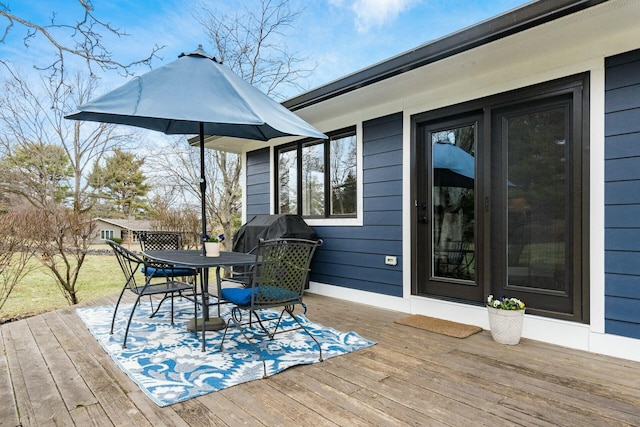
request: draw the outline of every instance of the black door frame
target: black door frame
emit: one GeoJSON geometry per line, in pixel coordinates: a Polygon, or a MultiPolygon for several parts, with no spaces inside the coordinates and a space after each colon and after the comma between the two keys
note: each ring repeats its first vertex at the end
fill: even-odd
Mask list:
{"type": "MultiPolygon", "coordinates": [[[[488,255],[491,251],[490,243],[491,227],[491,173],[491,139],[493,110],[498,110],[513,105],[569,94],[573,96],[574,107],[579,117],[579,123],[573,123],[573,131],[577,138],[574,159],[580,163],[575,185],[580,194],[581,198],[574,211],[575,219],[578,223],[576,229],[581,231],[581,237],[573,247],[574,261],[577,266],[577,274],[574,280],[575,298],[573,304],[573,313],[569,314],[542,311],[529,307],[528,313],[586,323],[589,323],[589,211],[589,73],[583,73],[447,107],[411,116],[410,135],[410,165],[411,181],[410,185],[412,208],[410,216],[411,236],[411,295],[420,295],[418,268],[419,259],[418,240],[420,209],[419,181],[421,164],[418,131],[420,125],[430,122],[454,120],[481,112],[484,118],[483,136],[478,138],[486,142],[476,147],[476,154],[481,161],[476,162],[476,254],[476,281],[486,297],[491,290],[492,273],[488,255]]],[[[463,303],[482,305],[484,300],[462,301],[463,303]]],[[[437,295],[422,295],[440,299],[437,295]]]]}
{"type": "MultiPolygon", "coordinates": [[[[429,263],[421,262],[417,267],[419,276],[425,277],[425,272],[429,274],[425,284],[429,287],[429,294],[455,299],[470,300],[482,300],[484,291],[479,285],[476,272],[476,277],[473,281],[467,280],[440,278],[432,275],[432,269],[433,237],[431,232],[426,232],[430,239],[418,239],[417,252],[417,258],[423,260],[428,255],[429,263]]],[[[462,126],[475,125],[475,148],[479,147],[484,133],[484,122],[482,112],[476,112],[456,117],[417,123],[416,130],[424,128],[424,132],[416,133],[416,153],[418,157],[418,164],[428,158],[431,159],[431,141],[424,138],[433,132],[462,126]]],[[[422,187],[418,184],[417,189],[419,193],[417,201],[419,217],[416,226],[423,236],[426,228],[433,230],[433,215],[431,203],[433,199],[433,186],[428,184],[422,187]]],[[[417,174],[417,182],[431,183],[432,177],[432,168],[418,167],[417,174]]],[[[474,224],[480,224],[477,220],[480,208],[475,197],[474,224]]],[[[474,225],[474,250],[478,241],[476,228],[474,225]]]]}

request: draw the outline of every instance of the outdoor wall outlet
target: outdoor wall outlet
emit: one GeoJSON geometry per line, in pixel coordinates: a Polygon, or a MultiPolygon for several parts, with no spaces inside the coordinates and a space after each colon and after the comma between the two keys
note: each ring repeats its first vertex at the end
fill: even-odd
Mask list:
{"type": "Polygon", "coordinates": [[[397,264],[397,257],[395,256],[386,256],[385,259],[385,264],[393,266],[396,266],[397,264]]]}

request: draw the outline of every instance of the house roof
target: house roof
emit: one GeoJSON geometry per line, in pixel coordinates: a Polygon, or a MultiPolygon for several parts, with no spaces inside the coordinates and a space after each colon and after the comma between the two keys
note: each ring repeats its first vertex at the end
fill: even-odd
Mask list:
{"type": "Polygon", "coordinates": [[[282,104],[290,110],[295,111],[358,89],[477,47],[591,7],[610,0],[538,0],[438,39],[386,60],[284,101],[282,104]]]}
{"type": "MultiPolygon", "coordinates": [[[[306,119],[304,109],[385,80],[429,65],[521,32],[610,1],[611,0],[538,0],[529,3],[441,38],[428,42],[413,49],[311,90],[284,101],[281,104],[292,111],[298,111],[306,119]]],[[[240,153],[244,150],[262,147],[259,142],[244,139],[214,136],[207,136],[204,143],[207,147],[229,152],[240,153]]],[[[188,141],[194,146],[198,143],[196,136],[188,141]]]]}
{"type": "Polygon", "coordinates": [[[152,225],[151,221],[147,220],[127,219],[101,218],[97,218],[94,220],[104,222],[124,229],[138,231],[145,231],[152,230],[152,225]]]}

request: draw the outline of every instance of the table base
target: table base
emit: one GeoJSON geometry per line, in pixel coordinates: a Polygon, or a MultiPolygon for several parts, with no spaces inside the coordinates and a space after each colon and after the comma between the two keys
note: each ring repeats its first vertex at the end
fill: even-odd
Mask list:
{"type": "MultiPolygon", "coordinates": [[[[226,324],[224,320],[220,318],[216,317],[211,317],[205,321],[205,331],[215,331],[220,330],[225,328],[226,324]]],[[[194,331],[197,322],[197,330],[200,331],[202,330],[202,322],[203,320],[202,317],[190,320],[187,325],[187,331],[194,331]]]]}

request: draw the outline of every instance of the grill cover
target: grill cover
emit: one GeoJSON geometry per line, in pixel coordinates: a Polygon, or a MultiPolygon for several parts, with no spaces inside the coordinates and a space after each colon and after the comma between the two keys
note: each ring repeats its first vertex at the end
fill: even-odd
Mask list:
{"type": "Polygon", "coordinates": [[[241,227],[233,236],[233,245],[232,250],[235,252],[249,252],[257,246],[260,238],[267,240],[275,238],[299,238],[313,240],[317,240],[320,238],[313,229],[307,225],[301,216],[289,214],[279,214],[275,215],[256,215],[241,227]]]}

